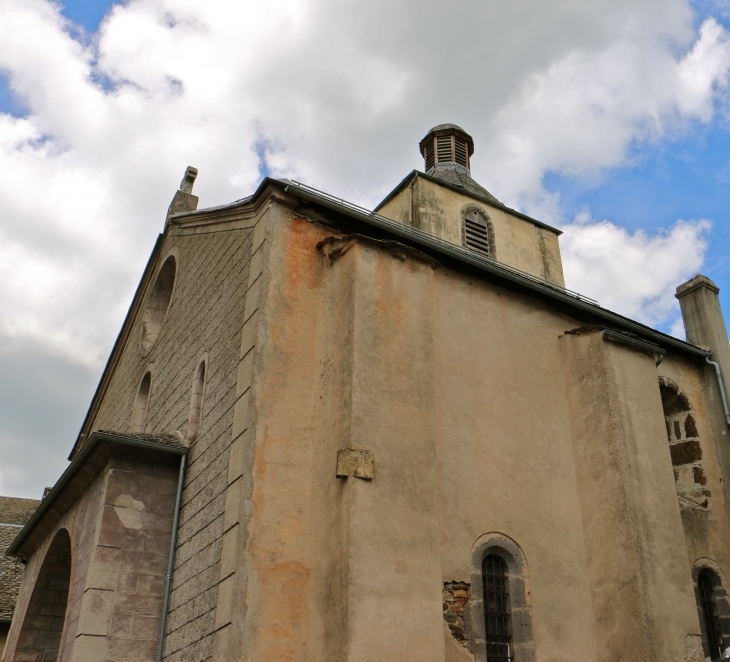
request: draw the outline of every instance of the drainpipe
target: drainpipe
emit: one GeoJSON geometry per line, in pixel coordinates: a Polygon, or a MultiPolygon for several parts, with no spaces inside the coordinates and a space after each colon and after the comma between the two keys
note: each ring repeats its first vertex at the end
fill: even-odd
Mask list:
{"type": "Polygon", "coordinates": [[[418,173],[416,173],[413,179],[410,184],[409,188],[410,204],[410,224],[413,228],[414,226],[415,215],[414,212],[413,187],[418,177],[418,173]]]}
{"type": "Polygon", "coordinates": [[[651,353],[655,356],[655,362],[657,367],[662,363],[666,350],[647,342],[610,329],[604,329],[600,332],[603,339],[632,346],[651,353]]]}
{"type": "Polygon", "coordinates": [[[156,661],[161,662],[162,659],[171,588],[171,580],[174,562],[175,553],[183,487],[186,469],[186,463],[187,455],[183,454],[181,457],[178,486],[176,498],[168,565],[163,605],[162,618],[160,630],[159,643],[156,661]]]}
{"type": "Polygon", "coordinates": [[[707,363],[714,367],[719,389],[721,396],[726,422],[730,427],[730,412],[728,405],[724,384],[719,364],[717,362],[711,361],[709,356],[705,358],[707,363]]]}

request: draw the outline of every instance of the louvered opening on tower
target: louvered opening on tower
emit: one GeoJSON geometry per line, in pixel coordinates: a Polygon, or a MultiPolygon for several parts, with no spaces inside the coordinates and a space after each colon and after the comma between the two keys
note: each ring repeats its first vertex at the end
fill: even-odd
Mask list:
{"type": "Polygon", "coordinates": [[[468,168],[469,167],[468,158],[468,147],[466,141],[454,135],[455,156],[454,161],[458,164],[468,168]]]}
{"type": "Polygon", "coordinates": [[[446,136],[441,136],[437,137],[437,161],[440,163],[453,162],[453,138],[450,134],[446,136]]]}
{"type": "Polygon", "coordinates": [[[475,210],[471,210],[465,214],[464,221],[464,242],[466,246],[488,256],[492,257],[491,235],[489,223],[482,214],[475,210]]]}

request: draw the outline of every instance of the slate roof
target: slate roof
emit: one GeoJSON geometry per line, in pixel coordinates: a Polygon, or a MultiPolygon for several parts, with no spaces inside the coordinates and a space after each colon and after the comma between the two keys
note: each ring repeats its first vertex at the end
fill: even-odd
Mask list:
{"type": "Polygon", "coordinates": [[[136,439],[178,448],[188,448],[187,444],[182,439],[175,435],[162,433],[158,434],[134,433],[121,433],[116,431],[106,430],[99,430],[98,432],[105,435],[111,435],[130,439],[136,439]]]}
{"type": "Polygon", "coordinates": [[[25,568],[17,559],[5,556],[5,552],[25,524],[40,504],[39,500],[17,498],[0,496],[0,620],[11,619],[15,608],[25,568]]]}
{"type": "Polygon", "coordinates": [[[484,199],[491,202],[503,205],[500,201],[479,184],[472,178],[469,170],[465,167],[455,163],[443,163],[434,165],[426,174],[432,177],[443,181],[449,184],[463,189],[474,197],[484,199]]]}

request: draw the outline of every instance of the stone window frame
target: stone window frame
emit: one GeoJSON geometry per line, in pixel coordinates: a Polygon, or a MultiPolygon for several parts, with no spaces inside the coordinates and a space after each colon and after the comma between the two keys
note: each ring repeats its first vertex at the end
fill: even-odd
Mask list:
{"type": "Polygon", "coordinates": [[[466,614],[468,649],[474,654],[476,662],[487,662],[485,635],[485,618],[483,600],[482,564],[485,557],[492,554],[500,556],[507,564],[510,616],[512,635],[513,662],[534,662],[534,645],[528,565],[524,553],[516,542],[504,534],[495,532],[481,535],[474,544],[471,557],[471,589],[466,614]]]}
{"type": "Polygon", "coordinates": [[[719,563],[707,557],[701,557],[694,562],[692,569],[692,578],[702,640],[703,654],[708,655],[704,618],[701,607],[698,585],[698,579],[701,571],[708,571],[712,574],[716,584],[713,591],[713,597],[717,612],[717,618],[722,640],[722,650],[730,646],[730,592],[727,578],[719,563]]]}
{"type": "Polygon", "coordinates": [[[144,308],[141,312],[140,329],[139,333],[140,351],[142,358],[147,357],[152,350],[158,340],[174,299],[179,279],[181,265],[180,260],[180,252],[178,248],[174,247],[169,250],[160,261],[145,298],[144,308]],[[150,341],[145,342],[147,336],[146,327],[149,322],[148,318],[150,311],[153,296],[162,271],[170,258],[174,259],[175,266],[172,287],[163,318],[160,322],[159,330],[154,334],[154,338],[150,341]]]}
{"type": "Polygon", "coordinates": [[[152,393],[154,386],[154,364],[148,364],[145,368],[143,375],[139,382],[133,399],[130,420],[130,432],[135,433],[144,433],[149,415],[149,407],[152,393]],[[142,385],[149,374],[149,384],[146,397],[146,401],[144,409],[144,415],[139,421],[136,414],[139,411],[138,402],[140,400],[142,385]]]}
{"type": "Polygon", "coordinates": [[[193,441],[198,437],[202,424],[209,371],[209,357],[207,352],[204,352],[199,359],[196,364],[191,385],[191,395],[186,436],[186,440],[193,441]],[[202,366],[203,371],[202,380],[199,379],[199,374],[202,366]],[[194,419],[194,414],[197,408],[197,418],[194,419]]]}
{"type": "Polygon", "coordinates": [[[461,209],[461,219],[460,224],[462,245],[466,248],[468,248],[466,241],[465,216],[469,211],[476,211],[484,218],[487,224],[488,239],[490,249],[488,257],[492,259],[496,259],[496,249],[494,228],[493,223],[490,217],[482,206],[470,202],[461,209]]]}

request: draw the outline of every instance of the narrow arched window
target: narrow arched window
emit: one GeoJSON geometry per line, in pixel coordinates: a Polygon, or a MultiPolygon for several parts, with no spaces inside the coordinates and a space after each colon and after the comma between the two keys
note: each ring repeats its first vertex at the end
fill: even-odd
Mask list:
{"type": "Polygon", "coordinates": [[[149,296],[144,315],[141,334],[141,346],[142,354],[146,356],[158,338],[170,304],[175,282],[177,265],[175,257],[171,255],[165,261],[158,274],[149,296]]]}
{"type": "Polygon", "coordinates": [[[186,438],[190,440],[194,439],[199,432],[202,418],[206,370],[206,362],[204,358],[198,365],[195,372],[192,388],[190,408],[186,438]]]}
{"type": "Polygon", "coordinates": [[[151,385],[151,372],[148,371],[144,376],[138,388],[137,394],[134,401],[131,424],[131,432],[136,433],[144,433],[148,410],[151,385]]]}
{"type": "Polygon", "coordinates": [[[697,586],[706,644],[709,650],[708,651],[712,660],[719,659],[722,652],[722,643],[720,630],[718,622],[714,593],[717,582],[708,570],[704,570],[700,572],[697,581],[697,586]]]}
{"type": "Polygon", "coordinates": [[[507,565],[501,557],[495,554],[490,554],[485,557],[482,564],[483,595],[484,607],[486,654],[487,662],[507,662],[513,658],[510,651],[512,643],[507,565]]]}

